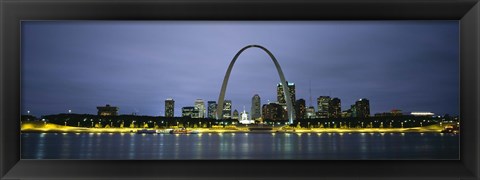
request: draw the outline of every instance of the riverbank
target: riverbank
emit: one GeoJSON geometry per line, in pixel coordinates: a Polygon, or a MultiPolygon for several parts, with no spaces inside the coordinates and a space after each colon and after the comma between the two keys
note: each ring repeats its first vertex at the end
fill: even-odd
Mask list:
{"type": "MultiPolygon", "coordinates": [[[[246,128],[240,128],[234,129],[228,128],[189,128],[189,130],[194,130],[200,133],[246,133],[244,132],[253,133],[264,133],[268,132],[289,133],[408,133],[412,132],[431,133],[440,133],[443,127],[436,125],[432,125],[424,127],[400,128],[301,128],[277,129],[257,131],[251,131],[246,128]]],[[[21,128],[21,133],[134,133],[143,128],[92,128],[78,127],[64,126],[55,124],[45,123],[22,123],[21,128]]],[[[163,129],[156,129],[160,131],[163,129]]]]}

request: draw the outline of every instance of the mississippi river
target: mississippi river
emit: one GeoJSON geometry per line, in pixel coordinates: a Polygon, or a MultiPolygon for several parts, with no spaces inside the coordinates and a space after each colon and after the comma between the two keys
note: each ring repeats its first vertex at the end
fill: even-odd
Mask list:
{"type": "Polygon", "coordinates": [[[459,159],[459,135],[453,134],[431,133],[211,133],[189,134],[145,134],[121,133],[22,133],[21,138],[21,159],[88,159],[116,160],[137,159],[145,160],[184,159],[201,159],[205,160],[228,159],[268,159],[291,160],[299,159],[304,160],[402,160],[459,159]]]}

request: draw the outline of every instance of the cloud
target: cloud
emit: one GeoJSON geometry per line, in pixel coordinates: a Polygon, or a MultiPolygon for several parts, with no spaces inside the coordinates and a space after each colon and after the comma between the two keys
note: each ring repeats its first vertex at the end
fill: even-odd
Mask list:
{"type": "MultiPolygon", "coordinates": [[[[304,98],[309,105],[309,87],[310,81],[314,105],[317,96],[326,95],[342,98],[342,107],[347,107],[359,98],[371,98],[372,112],[381,112],[398,106],[406,110],[428,109],[440,113],[458,114],[458,80],[459,76],[458,41],[458,21],[350,21],[258,22],[192,22],[188,21],[148,22],[98,22],[94,21],[72,22],[67,21],[51,22],[33,21],[22,23],[22,107],[33,109],[40,114],[45,114],[64,111],[67,106],[76,108],[85,113],[95,112],[95,106],[111,103],[130,113],[136,109],[141,110],[143,114],[160,115],[166,98],[173,97],[176,102],[176,116],[180,115],[180,106],[191,106],[197,98],[216,101],[225,72],[235,53],[247,44],[259,44],[269,49],[277,58],[288,81],[296,83],[297,99],[304,98]]],[[[277,70],[267,54],[258,49],[249,49],[240,56],[233,69],[225,98],[233,100],[234,109],[250,109],[251,97],[256,93],[260,94],[263,103],[276,100],[276,85],[279,81],[277,70]]]]}

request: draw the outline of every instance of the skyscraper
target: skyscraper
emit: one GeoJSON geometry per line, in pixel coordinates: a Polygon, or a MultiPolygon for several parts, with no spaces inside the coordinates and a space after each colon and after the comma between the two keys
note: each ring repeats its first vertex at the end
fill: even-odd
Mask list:
{"type": "Polygon", "coordinates": [[[314,106],[309,106],[306,110],[306,118],[309,119],[314,119],[316,118],[316,114],[315,111],[314,106]]]}
{"type": "Polygon", "coordinates": [[[169,98],[165,100],[165,117],[174,117],[174,103],[175,101],[171,98],[169,98]]]}
{"type": "Polygon", "coordinates": [[[216,118],[216,110],[217,106],[216,101],[209,101],[207,102],[208,106],[208,112],[207,117],[210,118],[216,118]]]}
{"type": "MultiPolygon", "coordinates": [[[[284,109],[286,106],[286,101],[284,96],[283,87],[281,83],[280,83],[278,84],[277,85],[277,100],[280,105],[284,106],[284,109]]],[[[296,100],[295,89],[295,85],[296,84],[287,82],[287,87],[289,88],[289,92],[291,97],[290,97],[293,107],[296,100]]]]}
{"type": "Polygon", "coordinates": [[[238,120],[239,118],[239,112],[235,109],[233,112],[232,119],[238,120]]]}
{"type": "Polygon", "coordinates": [[[221,118],[225,119],[229,119],[231,118],[232,110],[231,111],[232,101],[230,100],[225,100],[223,106],[223,117],[221,118]]]}
{"type": "Polygon", "coordinates": [[[305,119],[306,117],[306,112],[305,101],[304,99],[300,99],[295,102],[295,110],[296,118],[299,119],[305,119]]]}
{"type": "Polygon", "coordinates": [[[369,100],[364,98],[363,99],[359,99],[355,104],[356,110],[356,117],[369,117],[370,115],[370,111],[369,100]]]}
{"type": "Polygon", "coordinates": [[[252,120],[256,120],[260,118],[261,116],[261,100],[259,95],[257,94],[256,94],[252,97],[251,114],[251,118],[252,120]]]}
{"type": "Polygon", "coordinates": [[[196,111],[198,111],[198,115],[194,118],[204,118],[205,116],[205,105],[203,99],[198,99],[196,100],[195,101],[194,106],[196,111]]]}
{"type": "Polygon", "coordinates": [[[330,96],[319,96],[321,97],[317,98],[317,107],[318,109],[317,114],[317,118],[329,118],[329,114],[330,104],[331,99],[330,96]]]}
{"type": "Polygon", "coordinates": [[[287,113],[281,105],[277,103],[267,103],[269,104],[264,104],[262,107],[262,119],[265,120],[271,120],[275,121],[280,120],[284,120],[288,119],[287,117],[287,113]]]}
{"type": "Polygon", "coordinates": [[[330,103],[329,116],[333,118],[340,118],[341,116],[341,101],[340,99],[335,97],[336,98],[331,99],[330,103]]]}

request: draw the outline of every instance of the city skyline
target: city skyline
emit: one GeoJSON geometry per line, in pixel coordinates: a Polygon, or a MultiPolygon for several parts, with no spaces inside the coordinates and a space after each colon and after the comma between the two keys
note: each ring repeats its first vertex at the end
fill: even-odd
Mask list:
{"type": "MultiPolygon", "coordinates": [[[[342,101],[342,110],[348,109],[357,99],[366,98],[371,101],[371,114],[397,109],[408,111],[428,111],[440,114],[459,114],[458,25],[458,21],[409,21],[299,22],[103,22],[88,21],[84,22],[36,22],[28,21],[22,23],[22,114],[29,110],[34,116],[66,112],[94,114],[97,105],[108,104],[120,107],[120,114],[131,114],[163,116],[165,108],[164,102],[168,97],[175,100],[174,116],[181,116],[181,107],[192,106],[197,98],[206,101],[217,101],[223,74],[235,52],[244,46],[253,42],[268,47],[277,58],[288,81],[296,84],[296,99],[305,99],[307,108],[311,103],[314,107],[317,101],[309,102],[311,84],[313,100],[321,96],[339,97],[342,101]]],[[[276,101],[276,86],[279,80],[272,63],[264,53],[253,49],[247,51],[241,56],[232,73],[225,99],[232,100],[232,110],[250,109],[252,96],[259,93],[263,104],[276,101]]]]}

